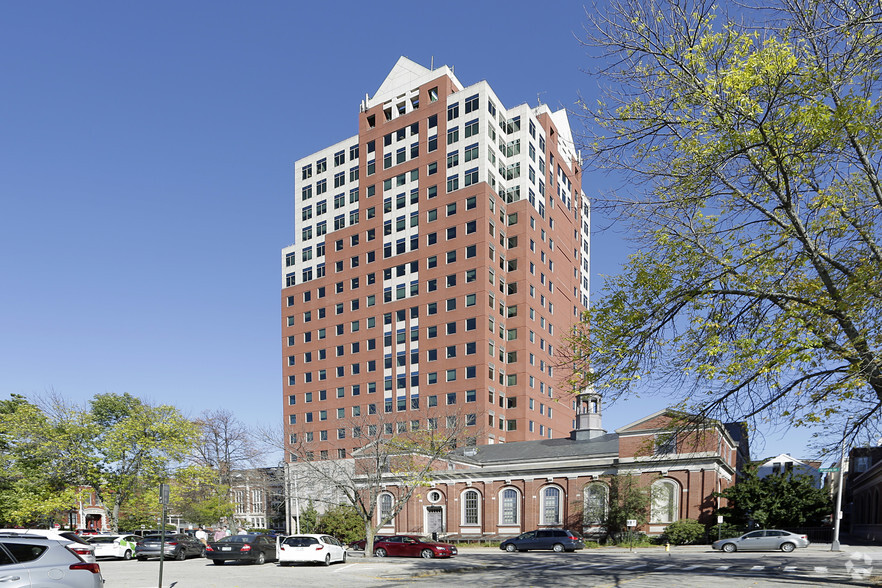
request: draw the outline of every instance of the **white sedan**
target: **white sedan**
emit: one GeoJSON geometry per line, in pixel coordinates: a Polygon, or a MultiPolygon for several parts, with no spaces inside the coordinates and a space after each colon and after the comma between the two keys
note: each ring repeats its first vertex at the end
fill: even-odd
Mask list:
{"type": "Polygon", "coordinates": [[[107,557],[120,558],[126,560],[131,560],[135,553],[135,547],[139,538],[137,536],[125,534],[127,535],[98,535],[85,537],[87,541],[95,546],[95,557],[107,557]]]}
{"type": "Polygon", "coordinates": [[[277,538],[277,556],[280,566],[307,562],[322,563],[327,566],[336,561],[346,562],[346,551],[344,546],[332,536],[320,534],[302,534],[293,536],[277,538]]]}

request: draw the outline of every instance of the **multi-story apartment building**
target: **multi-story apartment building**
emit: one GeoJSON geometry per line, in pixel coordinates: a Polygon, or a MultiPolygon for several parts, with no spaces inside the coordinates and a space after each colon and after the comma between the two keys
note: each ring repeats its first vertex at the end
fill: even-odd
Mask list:
{"type": "Polygon", "coordinates": [[[387,434],[446,425],[451,414],[466,424],[463,442],[497,443],[566,436],[574,426],[575,400],[568,394],[561,350],[564,338],[588,302],[589,203],[581,189],[582,171],[565,110],[552,111],[547,105],[505,107],[486,81],[464,86],[449,68],[427,69],[402,56],[374,95],[364,98],[358,116],[358,133],[295,162],[295,242],[282,250],[282,304],[284,417],[292,443],[314,446],[315,458],[343,458],[363,444],[355,420],[376,417],[387,434]]]}

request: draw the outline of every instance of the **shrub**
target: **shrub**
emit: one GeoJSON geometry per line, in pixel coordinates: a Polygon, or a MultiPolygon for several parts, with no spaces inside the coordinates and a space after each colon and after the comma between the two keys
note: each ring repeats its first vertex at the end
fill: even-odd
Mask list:
{"type": "Polygon", "coordinates": [[[707,528],[707,535],[710,543],[719,539],[726,539],[740,536],[744,531],[738,526],[728,523],[724,523],[721,525],[712,525],[707,528]]]}
{"type": "Polygon", "coordinates": [[[664,537],[667,542],[674,545],[682,545],[695,543],[704,538],[705,532],[705,527],[695,520],[687,519],[682,519],[668,525],[664,533],[664,537]]]}

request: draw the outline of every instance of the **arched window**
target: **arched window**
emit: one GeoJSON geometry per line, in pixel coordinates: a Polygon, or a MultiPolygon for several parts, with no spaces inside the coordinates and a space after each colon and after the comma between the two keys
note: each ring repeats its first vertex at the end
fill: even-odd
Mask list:
{"type": "Polygon", "coordinates": [[[505,488],[500,493],[499,499],[501,507],[499,525],[520,525],[520,508],[519,492],[513,488],[505,488]]]}
{"type": "Polygon", "coordinates": [[[379,517],[381,525],[391,524],[392,521],[389,517],[391,516],[393,505],[393,498],[391,494],[387,493],[384,493],[379,496],[379,517]]]}
{"type": "Polygon", "coordinates": [[[542,490],[541,497],[541,524],[546,525],[557,525],[561,524],[562,518],[561,508],[563,501],[562,490],[556,486],[547,486],[542,490]]]}
{"type": "Polygon", "coordinates": [[[653,483],[651,487],[651,508],[650,523],[669,523],[677,521],[679,492],[679,486],[675,481],[668,479],[662,479],[653,483]]]}
{"type": "Polygon", "coordinates": [[[480,517],[480,495],[477,490],[469,489],[462,493],[462,525],[479,525],[480,517]]]}
{"type": "Polygon", "coordinates": [[[587,525],[597,525],[602,524],[608,511],[608,498],[609,494],[608,487],[604,484],[600,482],[596,482],[587,485],[584,490],[583,523],[587,525]]]}

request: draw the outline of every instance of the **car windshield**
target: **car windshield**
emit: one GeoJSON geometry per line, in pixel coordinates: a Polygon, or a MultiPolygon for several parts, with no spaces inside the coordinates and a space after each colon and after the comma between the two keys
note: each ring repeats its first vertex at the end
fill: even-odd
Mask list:
{"type": "Polygon", "coordinates": [[[316,538],[310,537],[289,537],[285,539],[284,544],[289,546],[296,547],[306,547],[312,545],[318,544],[319,542],[316,538]]]}
{"type": "MultiPolygon", "coordinates": [[[[161,541],[161,536],[159,535],[151,535],[143,538],[144,543],[145,542],[157,542],[161,541]]],[[[171,537],[171,535],[166,535],[165,538],[167,542],[171,537]]]]}
{"type": "Polygon", "coordinates": [[[225,537],[221,538],[218,542],[229,543],[241,543],[250,542],[254,540],[258,535],[232,535],[225,537]]]}
{"type": "Polygon", "coordinates": [[[111,544],[115,541],[116,537],[106,536],[94,536],[96,537],[91,537],[87,540],[92,543],[111,544]]]}

